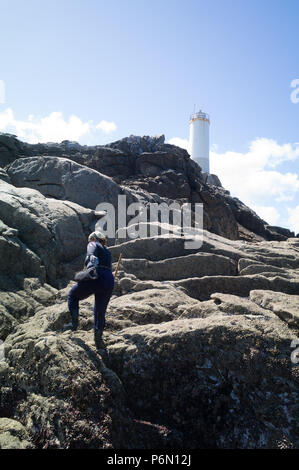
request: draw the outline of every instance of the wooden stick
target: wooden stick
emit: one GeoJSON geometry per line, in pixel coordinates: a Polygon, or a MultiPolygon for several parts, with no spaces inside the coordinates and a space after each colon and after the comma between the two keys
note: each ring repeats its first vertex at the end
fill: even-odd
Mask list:
{"type": "Polygon", "coordinates": [[[122,253],[120,253],[118,260],[117,266],[114,273],[114,278],[116,278],[119,267],[122,257],[122,253]]]}

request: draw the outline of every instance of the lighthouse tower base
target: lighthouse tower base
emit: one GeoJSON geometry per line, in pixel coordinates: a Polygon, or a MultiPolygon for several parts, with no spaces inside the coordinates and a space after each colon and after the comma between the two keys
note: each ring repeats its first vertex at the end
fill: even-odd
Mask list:
{"type": "Polygon", "coordinates": [[[196,161],[200,166],[204,173],[210,173],[209,154],[209,128],[210,122],[208,114],[201,111],[190,116],[190,137],[189,135],[190,152],[192,159],[196,161]]]}
{"type": "Polygon", "coordinates": [[[209,159],[207,158],[201,158],[199,159],[195,159],[196,163],[201,167],[203,173],[210,173],[210,168],[209,159]]]}

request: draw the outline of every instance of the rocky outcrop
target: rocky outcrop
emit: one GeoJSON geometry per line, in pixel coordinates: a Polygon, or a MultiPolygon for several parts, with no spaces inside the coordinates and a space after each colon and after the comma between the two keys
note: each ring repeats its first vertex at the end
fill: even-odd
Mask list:
{"type": "Polygon", "coordinates": [[[8,364],[2,365],[2,374],[5,378],[7,401],[16,399],[16,390],[21,389],[26,399],[20,401],[13,414],[21,420],[31,435],[31,443],[38,447],[51,448],[93,448],[121,447],[125,444],[133,447],[138,445],[137,429],[124,404],[124,390],[118,377],[108,369],[89,342],[79,337],[71,338],[69,333],[56,334],[56,330],[62,327],[67,315],[66,308],[55,312],[41,312],[18,329],[6,340],[6,355],[8,364]],[[56,317],[53,323],[53,313],[56,317]]]}
{"type": "Polygon", "coordinates": [[[287,295],[280,292],[274,292],[271,290],[254,290],[250,292],[250,299],[257,304],[267,309],[272,311],[280,318],[291,326],[299,328],[299,295],[287,295]]]}
{"type": "Polygon", "coordinates": [[[24,153],[26,145],[21,142],[13,135],[4,133],[0,133],[0,167],[3,168],[7,165],[11,163],[16,159],[22,154],[24,153]]]}
{"type": "Polygon", "coordinates": [[[59,286],[65,284],[65,279],[73,279],[74,272],[82,268],[87,234],[95,228],[96,219],[94,212],[71,202],[46,198],[40,192],[26,188],[17,188],[5,182],[0,182],[0,253],[2,262],[0,273],[0,339],[4,339],[14,328],[18,322],[24,320],[35,313],[38,309],[55,302],[56,289],[51,286],[59,286]]]}
{"type": "MultiPolygon", "coordinates": [[[[236,198],[232,198],[227,190],[223,189],[217,176],[203,173],[197,163],[191,159],[187,151],[176,146],[164,143],[165,139],[163,135],[154,137],[146,136],[131,136],[104,146],[82,146],[75,142],[64,141],[59,144],[53,143],[31,145],[18,141],[15,136],[0,133],[0,158],[1,168],[10,165],[10,171],[16,183],[40,190],[44,194],[57,198],[66,198],[87,207],[94,206],[93,196],[89,193],[99,193],[98,197],[101,202],[101,193],[112,186],[104,176],[112,177],[117,184],[122,187],[117,189],[122,193],[128,191],[131,195],[137,191],[142,198],[148,200],[154,194],[169,201],[204,203],[204,228],[214,233],[233,239],[244,239],[250,241],[260,241],[260,238],[268,240],[285,240],[295,235],[288,230],[267,225],[258,215],[236,198]],[[49,174],[53,171],[67,175],[66,181],[57,176],[58,182],[52,182],[49,174]],[[92,191],[84,191],[85,184],[77,184],[78,176],[82,182],[88,177],[92,183],[92,191]],[[102,174],[102,185],[99,176],[89,172],[88,168],[102,174]],[[32,176],[31,180],[24,175],[28,172],[32,176]],[[66,159],[72,161],[67,169],[66,159]],[[24,158],[30,159],[37,158],[25,163],[24,158]],[[57,163],[57,159],[63,159],[62,164],[57,163]],[[21,157],[22,163],[16,163],[21,157]],[[56,161],[51,163],[51,157],[56,161]],[[76,164],[83,166],[79,168],[76,164]]],[[[9,182],[7,173],[2,172],[0,178],[9,182]]]]}
{"type": "Polygon", "coordinates": [[[165,170],[171,169],[177,172],[181,173],[185,173],[186,169],[187,163],[190,157],[186,152],[183,156],[172,153],[158,151],[154,153],[141,153],[136,160],[136,168],[137,172],[145,176],[158,176],[165,170]]]}
{"type": "Polygon", "coordinates": [[[0,248],[3,261],[3,275],[15,278],[17,274],[34,277],[54,283],[60,278],[68,277],[72,272],[75,266],[81,264],[86,244],[86,236],[95,225],[96,219],[93,211],[69,201],[59,201],[45,197],[38,191],[26,188],[17,188],[0,180],[0,248]]]}
{"type": "Polygon", "coordinates": [[[137,278],[144,280],[176,280],[184,278],[199,277],[217,274],[222,276],[235,274],[237,269],[235,263],[225,256],[205,253],[197,253],[178,257],[170,258],[163,260],[153,262],[145,259],[124,259],[122,265],[125,271],[128,273],[134,274],[137,278]]]}
{"type": "Polygon", "coordinates": [[[213,174],[210,174],[204,173],[205,177],[206,175],[206,179],[205,181],[207,184],[219,187],[222,187],[220,180],[217,175],[213,174]]]}
{"type": "Polygon", "coordinates": [[[131,137],[104,147],[89,147],[66,141],[59,144],[22,144],[14,137],[1,135],[0,154],[4,162],[0,178],[0,339],[4,342],[0,359],[0,448],[111,448],[115,449],[254,448],[298,448],[298,357],[294,348],[298,341],[299,281],[299,239],[285,229],[269,226],[218,184],[216,179],[208,181],[184,150],[165,144],[163,138],[131,137]],[[127,195],[129,202],[204,202],[204,230],[197,226],[194,231],[201,244],[188,246],[190,235],[160,219],[154,223],[142,222],[137,226],[143,238],[132,239],[132,225],[124,234],[118,229],[111,251],[115,268],[120,252],[123,257],[113,295],[108,307],[102,346],[96,348],[93,337],[93,298],[81,301],[79,329],[71,332],[67,298],[75,270],[81,270],[88,236],[98,220],[94,210],[99,201],[115,203],[118,195],[127,195]]]}
{"type": "Polygon", "coordinates": [[[3,275],[1,278],[0,305],[0,339],[3,340],[15,329],[18,324],[26,320],[31,316],[35,315],[37,311],[46,307],[46,306],[55,304],[58,290],[46,283],[42,282],[37,278],[32,278],[24,277],[24,275],[17,277],[13,281],[3,275]]]}
{"type": "Polygon", "coordinates": [[[266,230],[271,232],[272,239],[281,240],[285,240],[286,238],[290,238],[295,236],[294,232],[292,232],[288,229],[280,227],[275,226],[265,225],[265,228],[266,230]]]}
{"type": "Polygon", "coordinates": [[[295,444],[289,436],[296,432],[296,405],[294,401],[296,394],[296,374],[287,358],[292,337],[285,326],[272,318],[271,327],[267,318],[247,315],[227,315],[219,313],[205,318],[185,319],[165,323],[125,329],[107,342],[108,364],[118,375],[126,387],[129,403],[138,417],[153,422],[161,423],[180,434],[189,448],[257,448],[288,447],[295,444]],[[277,401],[277,390],[281,395],[277,401]]]}
{"type": "Polygon", "coordinates": [[[84,166],[67,159],[52,157],[30,157],[18,159],[6,169],[12,183],[18,187],[27,187],[35,189],[39,191],[47,197],[75,202],[80,205],[91,209],[95,209],[97,205],[102,202],[111,203],[117,207],[118,197],[122,192],[118,185],[111,180],[110,178],[84,166]]]}
{"type": "MultiPolygon", "coordinates": [[[[5,341],[5,361],[0,367],[0,375],[5,386],[1,390],[0,403],[4,414],[24,425],[31,446],[42,447],[151,448],[153,441],[157,447],[222,448],[281,448],[296,447],[296,398],[298,383],[296,368],[290,360],[290,344],[296,337],[287,318],[277,313],[270,301],[260,302],[263,294],[283,296],[279,293],[252,290],[249,297],[214,292],[206,302],[191,297],[185,288],[173,282],[159,280],[154,287],[144,285],[140,291],[114,296],[108,309],[104,346],[99,352],[94,348],[92,330],[92,299],[82,302],[79,331],[71,334],[68,329],[69,316],[65,301],[67,289],[56,294],[56,304],[41,308],[29,319],[15,327],[15,331],[5,341]]],[[[125,258],[122,268],[121,281],[127,278],[125,258]]],[[[296,305],[298,296],[287,296],[291,305],[296,305]]],[[[136,276],[131,279],[134,285],[140,282],[136,276]]],[[[212,277],[214,291],[219,288],[212,277]]],[[[235,280],[246,277],[235,274],[235,280]]],[[[237,254],[232,251],[232,263],[237,254]]]]}
{"type": "Polygon", "coordinates": [[[28,433],[25,427],[18,422],[14,420],[6,418],[0,418],[0,449],[28,449],[33,448],[33,445],[28,441],[29,437],[28,433]]]}
{"type": "Polygon", "coordinates": [[[4,169],[0,168],[0,180],[2,180],[9,183],[10,182],[9,177],[7,174],[7,173],[4,169]]]}
{"type": "Polygon", "coordinates": [[[136,156],[141,154],[144,152],[154,152],[158,150],[165,145],[165,136],[162,134],[154,137],[148,136],[136,136],[132,135],[107,145],[107,147],[120,150],[121,151],[128,155],[129,154],[136,156]]]}

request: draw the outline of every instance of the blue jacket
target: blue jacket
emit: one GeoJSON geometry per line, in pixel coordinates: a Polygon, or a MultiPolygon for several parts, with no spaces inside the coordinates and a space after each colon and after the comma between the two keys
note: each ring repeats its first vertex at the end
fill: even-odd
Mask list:
{"type": "Polygon", "coordinates": [[[85,266],[88,268],[93,266],[97,266],[97,270],[102,268],[112,270],[112,259],[111,254],[107,248],[101,243],[96,241],[97,242],[89,242],[87,248],[87,254],[85,260],[85,266]],[[92,261],[91,256],[98,258],[92,261]]]}

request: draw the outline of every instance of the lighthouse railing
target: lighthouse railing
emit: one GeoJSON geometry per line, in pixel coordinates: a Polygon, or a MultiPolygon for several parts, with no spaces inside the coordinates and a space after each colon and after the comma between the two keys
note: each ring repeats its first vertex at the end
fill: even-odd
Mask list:
{"type": "Polygon", "coordinates": [[[209,120],[209,115],[207,113],[199,112],[200,113],[195,113],[190,116],[190,120],[198,118],[201,118],[209,120]]]}

